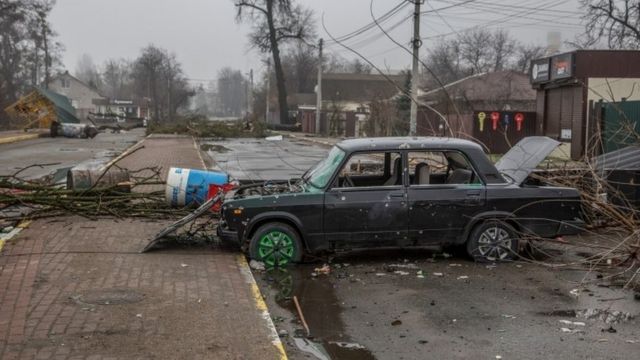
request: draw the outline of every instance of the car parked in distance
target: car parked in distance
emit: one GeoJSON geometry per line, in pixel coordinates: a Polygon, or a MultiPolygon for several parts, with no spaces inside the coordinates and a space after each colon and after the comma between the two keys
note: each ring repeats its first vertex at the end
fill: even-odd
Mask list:
{"type": "Polygon", "coordinates": [[[282,182],[267,182],[240,187],[223,205],[218,234],[224,241],[237,244],[253,259],[263,261],[269,266],[279,266],[302,261],[304,255],[337,250],[392,247],[402,248],[464,245],[470,256],[479,261],[502,261],[517,258],[519,238],[524,235],[548,238],[577,233],[583,228],[580,197],[577,189],[547,186],[527,180],[530,174],[560,143],[547,137],[527,137],[517,144],[494,165],[476,143],[463,139],[424,137],[350,139],[340,142],[331,149],[326,158],[310,169],[301,178],[282,182]]]}

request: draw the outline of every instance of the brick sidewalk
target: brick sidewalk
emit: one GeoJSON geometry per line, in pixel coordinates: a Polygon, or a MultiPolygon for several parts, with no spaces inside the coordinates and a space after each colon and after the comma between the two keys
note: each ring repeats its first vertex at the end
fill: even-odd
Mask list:
{"type": "MultiPolygon", "coordinates": [[[[166,222],[104,219],[96,221],[73,217],[36,221],[6,245],[0,256],[0,359],[205,359],[276,359],[285,357],[268,317],[264,317],[262,304],[243,257],[236,253],[213,247],[175,248],[144,254],[137,253],[166,222]]],[[[145,148],[125,158],[118,164],[132,169],[153,166],[203,167],[191,138],[150,137],[143,142],[145,148]]]]}

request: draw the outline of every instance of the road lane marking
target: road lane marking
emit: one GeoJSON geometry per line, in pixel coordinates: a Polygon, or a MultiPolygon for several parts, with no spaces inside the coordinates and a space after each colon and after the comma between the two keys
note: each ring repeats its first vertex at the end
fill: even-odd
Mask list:
{"type": "Polygon", "coordinates": [[[271,317],[266,304],[259,289],[244,255],[238,255],[237,260],[241,273],[251,288],[251,292],[255,305],[264,321],[268,331],[271,342],[276,348],[278,352],[278,360],[286,360],[288,359],[283,345],[271,317]]]}
{"type": "Polygon", "coordinates": [[[40,135],[38,134],[27,134],[23,135],[20,135],[0,138],[0,144],[8,144],[26,140],[36,139],[40,137],[40,135]]]}

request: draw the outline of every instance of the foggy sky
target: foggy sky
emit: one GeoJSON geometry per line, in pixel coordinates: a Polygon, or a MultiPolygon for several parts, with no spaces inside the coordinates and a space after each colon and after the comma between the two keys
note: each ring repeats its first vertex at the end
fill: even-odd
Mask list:
{"type": "MultiPolygon", "coordinates": [[[[58,0],[51,16],[51,22],[65,48],[63,60],[67,69],[73,72],[81,55],[87,52],[99,66],[108,58],[135,58],[143,47],[151,43],[175,53],[184,66],[185,73],[194,83],[207,82],[214,78],[221,67],[230,66],[246,72],[253,68],[257,73],[264,70],[260,58],[265,56],[248,47],[246,35],[250,28],[249,24],[235,22],[235,10],[232,0],[58,0]]],[[[444,34],[450,36],[459,31],[478,25],[491,29],[504,27],[519,41],[546,45],[548,31],[561,31],[563,40],[571,40],[580,31],[578,15],[565,11],[578,11],[578,0],[561,1],[553,0],[526,1],[522,0],[476,0],[466,5],[422,15],[421,37],[427,38],[421,50],[421,55],[441,37],[430,38],[444,34]]],[[[318,34],[329,41],[329,37],[322,28],[321,18],[324,14],[324,23],[333,36],[343,35],[371,22],[369,8],[371,0],[298,0],[316,12],[318,34]]],[[[396,47],[388,38],[382,36],[372,41],[368,39],[380,33],[377,28],[347,42],[379,66],[392,69],[410,68],[411,56],[396,47]]],[[[403,43],[408,43],[412,33],[412,21],[409,19],[389,33],[403,43]]],[[[401,0],[374,0],[374,13],[379,16],[399,4],[401,0]]],[[[469,0],[428,0],[422,10],[438,9],[469,0]]],[[[412,7],[408,6],[382,26],[391,26],[412,12],[412,7]]],[[[334,44],[326,49],[348,58],[356,56],[338,45],[334,44]]]]}

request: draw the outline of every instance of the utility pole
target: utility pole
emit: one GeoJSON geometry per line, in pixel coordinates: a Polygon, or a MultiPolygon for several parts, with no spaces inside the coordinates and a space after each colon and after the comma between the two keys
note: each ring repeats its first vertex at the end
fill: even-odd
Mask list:
{"type": "Polygon", "coordinates": [[[417,129],[417,98],[419,71],[419,49],[422,43],[420,36],[420,11],[421,3],[425,0],[413,0],[415,5],[414,16],[414,33],[412,41],[413,49],[413,57],[411,77],[411,97],[410,124],[410,136],[415,136],[417,129]]]}
{"type": "Polygon", "coordinates": [[[270,105],[269,107],[270,100],[269,102],[270,92],[270,60],[271,59],[267,58],[267,72],[266,93],[266,103],[265,120],[265,124],[268,123],[269,115],[269,111],[270,105]]]}
{"type": "Polygon", "coordinates": [[[316,93],[317,97],[316,102],[315,130],[315,133],[320,133],[321,121],[322,96],[322,83],[323,61],[323,41],[322,37],[319,41],[319,50],[318,69],[317,80],[316,93]]]}
{"type": "Polygon", "coordinates": [[[254,105],[253,100],[253,85],[254,87],[253,80],[253,69],[250,69],[249,76],[249,93],[247,98],[248,104],[248,109],[249,113],[253,113],[253,109],[254,105]]]}

